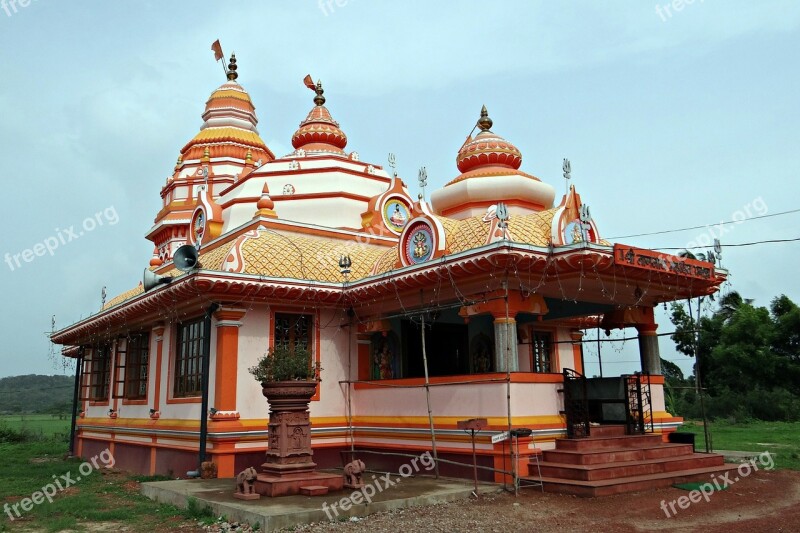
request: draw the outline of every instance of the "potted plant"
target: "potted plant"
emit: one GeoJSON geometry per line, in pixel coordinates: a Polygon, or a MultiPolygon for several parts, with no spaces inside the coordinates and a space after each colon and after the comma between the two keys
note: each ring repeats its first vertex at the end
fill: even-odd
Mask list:
{"type": "Polygon", "coordinates": [[[289,347],[280,345],[273,347],[258,360],[256,365],[248,369],[259,383],[294,381],[316,381],[318,366],[313,363],[311,354],[307,348],[300,346],[289,347]]]}
{"type": "Polygon", "coordinates": [[[249,371],[262,386],[262,393],[267,399],[272,410],[284,403],[283,399],[287,399],[291,402],[293,397],[298,399],[307,396],[306,405],[315,392],[318,381],[319,367],[318,363],[313,362],[311,353],[307,348],[300,346],[274,346],[265,353],[249,371]]]}

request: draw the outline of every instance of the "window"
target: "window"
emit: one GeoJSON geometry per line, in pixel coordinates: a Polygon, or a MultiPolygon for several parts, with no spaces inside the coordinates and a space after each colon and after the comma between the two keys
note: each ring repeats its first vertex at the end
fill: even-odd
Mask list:
{"type": "Polygon", "coordinates": [[[552,333],[539,331],[531,331],[531,368],[532,372],[545,373],[553,372],[551,367],[552,361],[553,340],[552,333]]]}
{"type": "Polygon", "coordinates": [[[274,323],[274,346],[292,348],[299,346],[313,353],[313,316],[306,314],[276,313],[274,323]]]}
{"type": "Polygon", "coordinates": [[[83,386],[84,390],[81,398],[96,402],[108,400],[110,383],[110,373],[111,369],[110,358],[110,345],[106,345],[92,349],[88,358],[84,360],[84,371],[86,375],[83,386]]]}
{"type": "Polygon", "coordinates": [[[204,318],[195,321],[178,324],[177,346],[174,373],[175,378],[173,393],[173,397],[182,397],[199,396],[201,392],[201,386],[204,332],[204,318]]]}
{"type": "Polygon", "coordinates": [[[145,333],[130,336],[125,344],[126,348],[124,370],[124,392],[123,397],[127,399],[145,399],[147,394],[149,359],[149,345],[150,335],[145,333]]]}

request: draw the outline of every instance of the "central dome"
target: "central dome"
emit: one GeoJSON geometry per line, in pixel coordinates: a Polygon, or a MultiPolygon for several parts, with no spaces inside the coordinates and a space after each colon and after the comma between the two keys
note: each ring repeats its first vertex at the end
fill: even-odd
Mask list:
{"type": "Polygon", "coordinates": [[[473,138],[469,136],[459,150],[456,159],[457,166],[461,174],[431,195],[432,207],[438,215],[458,219],[484,215],[491,206],[501,202],[505,203],[512,214],[527,214],[551,208],[556,191],[550,185],[543,183],[536,177],[519,170],[522,162],[522,155],[519,149],[510,142],[490,130],[493,124],[484,105],[476,125],[481,131],[473,138]]]}
{"type": "Polygon", "coordinates": [[[458,169],[463,173],[487,166],[502,166],[517,170],[522,164],[522,154],[515,146],[490,130],[493,121],[488,117],[488,111],[484,105],[481,110],[481,117],[478,122],[478,127],[482,130],[475,138],[467,140],[458,152],[456,160],[458,169]]]}

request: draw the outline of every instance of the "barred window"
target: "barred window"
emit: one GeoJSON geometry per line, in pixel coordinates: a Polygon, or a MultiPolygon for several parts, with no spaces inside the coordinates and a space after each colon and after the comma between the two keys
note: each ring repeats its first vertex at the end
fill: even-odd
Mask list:
{"type": "Polygon", "coordinates": [[[88,357],[84,359],[84,372],[85,376],[82,388],[81,399],[98,402],[108,400],[110,387],[111,371],[111,350],[110,345],[104,345],[92,349],[88,357]]]}
{"type": "Polygon", "coordinates": [[[274,346],[278,347],[293,348],[299,346],[313,353],[313,316],[306,314],[276,313],[274,324],[274,346]]]}
{"type": "Polygon", "coordinates": [[[147,395],[149,360],[149,346],[150,336],[146,333],[131,335],[127,342],[127,351],[125,359],[124,372],[124,397],[128,399],[145,399],[147,395]]]}
{"type": "Polygon", "coordinates": [[[204,318],[197,320],[178,324],[177,346],[174,373],[174,382],[173,397],[184,397],[199,396],[201,392],[204,330],[204,318]]]}
{"type": "Polygon", "coordinates": [[[532,358],[531,365],[532,372],[543,373],[553,372],[552,365],[553,333],[533,330],[531,336],[531,354],[532,358]]]}

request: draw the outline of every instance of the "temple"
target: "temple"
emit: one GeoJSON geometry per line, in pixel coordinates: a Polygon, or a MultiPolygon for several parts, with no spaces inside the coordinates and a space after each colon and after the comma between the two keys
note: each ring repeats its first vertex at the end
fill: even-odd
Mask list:
{"type": "MultiPolygon", "coordinates": [[[[452,179],[426,197],[424,169],[419,175],[422,194],[412,194],[394,167],[362,161],[326,104],[322,83],[306,78],[314,103],[291,137],[293,152],[278,156],[261,140],[254,102],[238,80],[236,58],[230,58],[226,82],[210,94],[198,133],[183,147],[160,193],[162,205],[145,237],[153,243],[153,256],[141,260],[155,276],[172,280],[146,290],[142,283],[106,303],[101,311],[51,335],[66,357],[78,358],[79,402],[75,452],[87,458],[110,446],[119,468],[150,474],[182,475],[198,468],[198,451],[204,446],[222,478],[261,463],[268,447],[267,403],[248,368],[272,346],[307,346],[322,369],[311,407],[311,444],[317,465],[341,466],[340,451],[356,450],[418,454],[435,446],[439,458],[471,464],[471,437],[457,426],[463,419],[486,418],[488,425],[477,437],[478,464],[508,471],[508,441],[494,437],[516,427],[532,430],[520,438],[516,469],[522,469],[532,454],[554,448],[557,438],[585,436],[591,427],[613,425],[663,441],[681,422],[665,410],[654,306],[716,291],[728,274],[711,263],[610,242],[602,238],[602,213],[614,206],[589,206],[572,185],[563,195],[534,175],[513,143],[501,137],[503,117],[491,117],[485,107],[456,127],[473,130],[456,155],[452,179]],[[635,328],[638,334],[642,371],[595,383],[583,376],[583,336],[589,328],[635,328]],[[185,273],[173,263],[175,251],[188,243],[199,249],[199,267],[185,273]]],[[[442,473],[471,478],[472,469],[442,463],[442,473]]],[[[369,464],[392,462],[390,454],[366,457],[369,464]]],[[[481,478],[501,480],[503,475],[483,469],[481,478]]]]}

